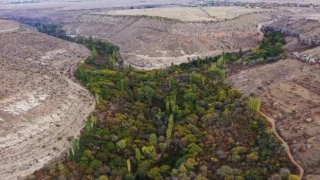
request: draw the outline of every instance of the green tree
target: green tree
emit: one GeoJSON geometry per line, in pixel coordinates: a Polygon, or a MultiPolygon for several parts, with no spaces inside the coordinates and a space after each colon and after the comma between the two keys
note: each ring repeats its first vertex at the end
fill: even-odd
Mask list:
{"type": "Polygon", "coordinates": [[[97,51],[95,46],[93,46],[91,53],[91,57],[94,58],[96,58],[98,55],[97,51]]]}
{"type": "Polygon", "coordinates": [[[199,164],[198,163],[194,158],[188,158],[185,163],[185,165],[188,170],[189,171],[193,171],[195,166],[199,164]]]}
{"type": "Polygon", "coordinates": [[[299,176],[291,174],[290,176],[289,174],[288,180],[299,180],[300,179],[299,176]]]}
{"type": "Polygon", "coordinates": [[[235,171],[229,166],[223,165],[225,166],[223,166],[217,170],[217,174],[220,176],[224,177],[231,176],[235,173],[232,173],[235,171]]]}
{"type": "Polygon", "coordinates": [[[188,93],[184,95],[184,98],[186,101],[193,102],[197,99],[197,97],[195,93],[188,93]]]}
{"type": "Polygon", "coordinates": [[[139,164],[138,173],[142,176],[146,176],[154,163],[154,161],[152,160],[146,160],[144,161],[139,164]]]}
{"type": "Polygon", "coordinates": [[[162,178],[161,174],[160,169],[159,167],[154,167],[153,169],[152,167],[148,173],[148,177],[155,180],[161,180],[162,178]]]}
{"type": "Polygon", "coordinates": [[[221,90],[218,95],[218,100],[221,102],[225,101],[225,100],[227,96],[226,91],[225,90],[221,90]]]}
{"type": "Polygon", "coordinates": [[[217,60],[217,67],[219,68],[223,68],[224,67],[226,62],[225,58],[225,54],[221,54],[223,55],[217,60]]]}
{"type": "Polygon", "coordinates": [[[131,164],[130,159],[127,159],[126,163],[127,161],[127,168],[130,175],[131,172],[131,164]]]}
{"type": "Polygon", "coordinates": [[[69,156],[70,157],[75,157],[78,153],[80,148],[79,139],[78,139],[73,136],[70,138],[71,140],[70,139],[71,143],[71,147],[69,153],[70,151],[69,156]]]}
{"type": "Polygon", "coordinates": [[[173,120],[174,122],[174,119],[172,113],[169,117],[168,128],[167,126],[166,135],[167,139],[171,139],[172,132],[174,124],[173,120]]]}
{"type": "Polygon", "coordinates": [[[108,177],[106,175],[103,175],[99,176],[98,180],[108,180],[108,177]]]}
{"type": "Polygon", "coordinates": [[[121,91],[125,91],[127,88],[127,84],[128,84],[126,80],[122,78],[118,81],[118,89],[121,91]]]}
{"type": "Polygon", "coordinates": [[[149,103],[151,103],[153,98],[155,95],[155,90],[149,86],[148,85],[143,87],[141,93],[140,91],[140,96],[142,99],[146,99],[149,103]]]}
{"type": "Polygon", "coordinates": [[[95,170],[96,170],[102,166],[102,162],[98,160],[95,159],[91,161],[90,166],[92,168],[95,170]]]}
{"type": "Polygon", "coordinates": [[[260,111],[260,104],[261,106],[260,101],[260,99],[252,97],[250,97],[248,101],[248,105],[250,109],[251,109],[253,113],[255,113],[259,111],[260,111]]]}
{"type": "Polygon", "coordinates": [[[97,105],[101,104],[100,103],[100,97],[98,93],[95,93],[95,100],[97,105]]]}
{"type": "Polygon", "coordinates": [[[253,152],[247,155],[247,159],[250,161],[257,161],[259,158],[259,156],[257,152],[253,152]]]}
{"type": "Polygon", "coordinates": [[[154,146],[143,146],[142,148],[142,152],[146,155],[151,158],[152,157],[156,154],[156,151],[154,146]]]}
{"type": "Polygon", "coordinates": [[[287,179],[289,176],[291,174],[289,169],[285,168],[281,168],[279,172],[279,173],[283,179],[287,179]]]}
{"type": "Polygon", "coordinates": [[[111,70],[115,69],[115,65],[116,63],[115,59],[111,56],[109,56],[109,66],[111,70]]]}
{"type": "Polygon", "coordinates": [[[192,143],[190,144],[189,144],[186,150],[187,154],[190,154],[194,156],[194,157],[198,155],[198,154],[202,152],[202,150],[197,144],[193,143],[192,143]]]}
{"type": "Polygon", "coordinates": [[[139,148],[135,148],[135,156],[137,161],[139,162],[141,159],[141,153],[139,148]]]}
{"type": "Polygon", "coordinates": [[[170,89],[174,89],[176,83],[174,78],[170,78],[169,83],[169,85],[170,89]]]}
{"type": "Polygon", "coordinates": [[[168,144],[167,146],[167,143],[159,143],[159,147],[162,153],[163,154],[167,148],[168,144]]]}
{"type": "Polygon", "coordinates": [[[124,149],[126,146],[126,141],[125,140],[121,140],[117,142],[116,145],[120,151],[121,150],[124,149]]]}
{"type": "Polygon", "coordinates": [[[157,145],[157,135],[153,133],[152,135],[151,133],[149,140],[150,138],[150,145],[155,146],[157,145]]]}

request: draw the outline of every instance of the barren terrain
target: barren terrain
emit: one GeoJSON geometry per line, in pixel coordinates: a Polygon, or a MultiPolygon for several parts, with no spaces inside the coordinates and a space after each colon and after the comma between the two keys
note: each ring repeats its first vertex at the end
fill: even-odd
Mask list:
{"type": "Polygon", "coordinates": [[[308,64],[292,59],[288,59],[279,62],[243,71],[236,75],[229,77],[228,81],[243,92],[247,94],[254,94],[260,98],[262,102],[262,110],[267,116],[275,119],[277,128],[279,133],[289,145],[295,159],[307,172],[313,174],[319,172],[319,162],[320,158],[319,154],[320,138],[319,130],[320,120],[320,91],[319,87],[320,81],[320,64],[308,64]]]}
{"type": "Polygon", "coordinates": [[[195,7],[191,8],[179,7],[133,10],[115,10],[118,8],[109,8],[105,9],[102,3],[100,10],[91,10],[84,6],[83,10],[79,10],[80,6],[69,12],[66,5],[61,8],[54,7],[49,10],[35,4],[34,9],[28,8],[21,8],[26,6],[21,6],[19,12],[7,6],[0,6],[1,11],[0,15],[17,19],[21,17],[28,17],[41,20],[61,24],[68,35],[91,36],[106,39],[120,46],[126,64],[130,64],[139,69],[147,69],[164,68],[174,64],[180,64],[191,60],[198,57],[211,56],[217,55],[224,51],[230,52],[254,48],[262,37],[259,31],[260,24],[271,21],[289,13],[285,10],[267,9],[248,9],[241,7],[195,7]],[[146,16],[142,16],[144,12],[148,12],[146,16]],[[129,11],[131,15],[124,15],[129,11]]]}
{"type": "Polygon", "coordinates": [[[0,23],[0,33],[11,32],[12,32],[16,31],[20,29],[20,24],[13,22],[12,22],[5,20],[1,20],[0,23]]]}
{"type": "Polygon", "coordinates": [[[121,51],[126,62],[136,67],[144,69],[164,68],[170,66],[171,63],[178,64],[189,61],[198,56],[213,56],[225,51],[239,51],[240,48],[245,49],[249,49],[255,47],[261,37],[258,31],[259,23],[267,22],[283,12],[279,11],[272,12],[266,11],[259,13],[245,14],[232,19],[218,22],[183,22],[152,17],[134,16],[114,16],[91,13],[86,15],[82,15],[78,18],[78,22],[66,23],[63,27],[67,34],[72,35],[91,36],[109,40],[121,47],[121,51]]]}
{"type": "MultiPolygon", "coordinates": [[[[201,8],[197,7],[190,8],[182,7],[178,7],[135,10],[120,10],[115,3],[108,8],[102,3],[99,9],[91,9],[80,3],[76,6],[72,6],[73,10],[71,12],[68,5],[56,3],[58,4],[45,6],[36,5],[21,5],[17,6],[7,5],[0,6],[0,16],[17,19],[26,17],[40,20],[46,22],[61,24],[68,35],[94,36],[103,39],[107,39],[121,47],[121,51],[126,63],[140,69],[147,69],[164,68],[169,66],[173,63],[178,64],[189,61],[197,57],[212,56],[219,54],[224,51],[238,51],[241,47],[243,50],[255,47],[262,36],[258,29],[260,23],[268,22],[288,13],[290,13],[284,10],[268,9],[248,9],[241,7],[205,7],[201,8]],[[144,11],[149,12],[148,16],[142,16],[144,11]],[[129,11],[131,15],[119,15],[129,11]]],[[[189,1],[178,1],[177,4],[189,1]]],[[[148,1],[144,4],[152,3],[148,1]]]]}
{"type": "Polygon", "coordinates": [[[190,7],[175,7],[171,8],[163,8],[141,9],[117,10],[112,10],[104,12],[96,13],[103,15],[103,14],[114,15],[135,15],[156,16],[180,20],[183,21],[222,21],[228,19],[232,19],[237,17],[241,15],[263,12],[268,11],[273,11],[266,9],[250,9],[243,7],[202,7],[198,8],[190,7]]]}
{"type": "Polygon", "coordinates": [[[25,28],[16,29],[17,23],[8,21],[0,20],[0,52],[0,128],[0,169],[1,179],[6,180],[11,180],[30,173],[40,168],[46,163],[55,157],[59,156],[69,145],[68,137],[78,134],[84,123],[85,118],[94,110],[94,100],[90,93],[85,89],[79,85],[73,82],[73,73],[78,62],[79,62],[88,56],[89,52],[85,47],[53,38],[25,28]]]}
{"type": "Polygon", "coordinates": [[[273,30],[280,31],[287,35],[286,40],[287,43],[284,48],[288,58],[272,64],[264,65],[245,70],[228,78],[228,81],[243,92],[249,95],[253,94],[259,97],[262,102],[262,112],[271,119],[275,119],[275,124],[278,132],[288,144],[295,160],[304,170],[307,179],[320,179],[319,175],[320,171],[319,167],[320,157],[319,151],[320,141],[320,86],[320,71],[319,40],[320,23],[313,19],[305,19],[304,15],[297,19],[299,13],[293,13],[293,17],[286,17],[275,21],[267,25],[269,30],[273,30]]]}
{"type": "Polygon", "coordinates": [[[293,3],[308,4],[312,3],[313,4],[319,4],[319,1],[317,0],[233,0],[231,1],[238,2],[254,3],[260,2],[271,3],[293,3]]]}

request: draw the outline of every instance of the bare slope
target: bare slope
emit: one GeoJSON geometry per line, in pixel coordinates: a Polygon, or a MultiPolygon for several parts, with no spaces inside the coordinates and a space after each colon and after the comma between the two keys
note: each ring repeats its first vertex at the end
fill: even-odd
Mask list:
{"type": "Polygon", "coordinates": [[[93,36],[107,39],[121,46],[121,51],[126,62],[140,68],[149,69],[169,67],[171,63],[178,64],[188,61],[199,56],[208,56],[216,55],[224,51],[238,51],[240,48],[247,49],[255,47],[261,37],[258,32],[257,28],[260,23],[269,21],[281,11],[263,12],[255,14],[248,14],[236,17],[235,19],[218,22],[184,22],[159,18],[135,16],[115,16],[96,14],[83,15],[79,17],[79,22],[65,24],[64,28],[68,34],[72,35],[93,36]]]}
{"type": "Polygon", "coordinates": [[[296,60],[288,59],[279,62],[243,71],[236,75],[229,77],[227,80],[247,94],[253,93],[261,99],[262,103],[262,111],[268,116],[276,120],[276,126],[280,135],[284,137],[283,139],[288,143],[295,159],[305,170],[309,174],[315,174],[320,171],[319,166],[320,156],[319,152],[320,144],[320,105],[320,90],[319,86],[320,82],[320,64],[307,64],[296,60]]]}
{"type": "MultiPolygon", "coordinates": [[[[67,9],[47,6],[48,9],[38,7],[38,5],[31,6],[25,9],[20,6],[12,8],[5,6],[0,6],[0,15],[19,19],[19,17],[26,17],[40,20],[44,22],[62,24],[68,35],[94,36],[103,39],[107,39],[121,47],[121,51],[126,63],[141,69],[147,69],[164,68],[169,66],[173,63],[178,64],[189,61],[198,56],[202,57],[207,56],[214,56],[224,51],[238,51],[241,47],[243,50],[255,47],[262,37],[258,29],[261,23],[268,22],[288,13],[282,10],[247,9],[240,7],[202,7],[187,8],[181,7],[155,9],[159,10],[158,14],[147,16],[143,16],[135,11],[155,11],[146,9],[133,11],[130,16],[124,15],[114,15],[119,12],[104,8],[102,4],[100,10],[94,9],[79,10],[69,11],[67,9]],[[180,21],[179,17],[187,19],[187,21],[180,21]],[[192,18],[197,22],[187,22],[192,18]],[[109,14],[105,11],[114,12],[115,14],[109,14]],[[200,21],[206,19],[210,21],[200,21]]],[[[126,11],[131,12],[131,10],[123,10],[126,11]]]]}
{"type": "Polygon", "coordinates": [[[10,21],[6,20],[0,20],[0,33],[11,32],[16,31],[20,29],[20,24],[10,21]]]}
{"type": "Polygon", "coordinates": [[[121,15],[142,15],[156,17],[162,17],[176,19],[183,21],[219,21],[223,21],[227,19],[232,19],[237,17],[241,15],[263,12],[267,11],[271,11],[273,10],[261,9],[250,9],[243,7],[174,7],[170,8],[161,8],[139,9],[135,9],[115,10],[111,10],[104,12],[100,12],[96,14],[121,15]]]}
{"type": "Polygon", "coordinates": [[[53,38],[22,27],[19,31],[0,33],[0,40],[0,132],[0,174],[2,180],[11,180],[24,175],[31,173],[35,170],[40,168],[48,161],[55,157],[59,156],[69,145],[68,138],[78,134],[83,124],[84,120],[94,108],[93,98],[89,92],[85,89],[71,80],[77,63],[87,57],[89,53],[85,47],[53,38]]]}

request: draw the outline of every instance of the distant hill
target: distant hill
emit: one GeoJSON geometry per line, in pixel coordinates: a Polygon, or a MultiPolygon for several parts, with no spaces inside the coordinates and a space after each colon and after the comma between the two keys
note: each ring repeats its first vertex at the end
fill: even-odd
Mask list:
{"type": "Polygon", "coordinates": [[[308,4],[312,3],[313,4],[320,4],[320,1],[318,0],[232,0],[230,1],[237,2],[246,2],[250,3],[255,2],[259,2],[274,3],[293,3],[308,4]]]}

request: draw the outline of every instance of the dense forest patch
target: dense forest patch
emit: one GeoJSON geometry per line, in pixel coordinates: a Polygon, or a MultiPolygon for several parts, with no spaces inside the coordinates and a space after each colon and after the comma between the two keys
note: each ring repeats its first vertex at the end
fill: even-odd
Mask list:
{"type": "Polygon", "coordinates": [[[232,59],[234,62],[234,64],[251,65],[266,63],[274,62],[285,58],[285,57],[282,53],[284,52],[283,47],[286,44],[284,35],[280,32],[270,31],[266,31],[264,37],[263,41],[258,44],[255,48],[246,52],[242,52],[242,50],[240,50],[237,57],[232,59]]]}
{"type": "Polygon", "coordinates": [[[291,163],[284,150],[286,147],[275,137],[267,121],[259,115],[259,99],[244,97],[239,90],[233,88],[225,82],[226,63],[233,57],[229,54],[224,54],[219,57],[211,57],[196,60],[190,63],[172,67],[164,70],[138,71],[129,66],[122,66],[120,54],[117,47],[107,42],[92,38],[86,39],[80,37],[68,39],[85,45],[92,50],[92,56],[80,64],[76,74],[83,84],[88,87],[95,96],[97,106],[96,110],[88,120],[80,138],[70,137],[71,148],[68,152],[68,157],[61,161],[53,162],[31,176],[30,179],[116,179],[240,179],[267,179],[271,177],[275,179],[296,179],[297,170],[291,163]]]}

